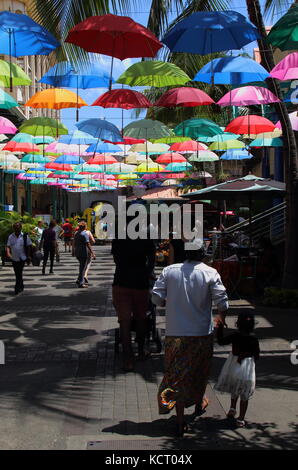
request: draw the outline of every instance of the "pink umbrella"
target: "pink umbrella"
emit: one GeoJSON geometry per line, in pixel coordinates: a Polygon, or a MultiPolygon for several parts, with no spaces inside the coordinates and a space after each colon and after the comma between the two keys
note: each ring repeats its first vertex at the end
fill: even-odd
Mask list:
{"type": "Polygon", "coordinates": [[[226,94],[219,100],[217,104],[221,106],[246,106],[256,104],[263,105],[276,102],[280,102],[279,98],[278,98],[269,90],[265,88],[256,86],[246,86],[244,87],[236,88],[226,94]]]}
{"type": "Polygon", "coordinates": [[[18,130],[10,120],[4,117],[0,116],[0,133],[3,134],[15,134],[18,130]]]}
{"type": "Polygon", "coordinates": [[[208,149],[207,145],[206,145],[202,143],[191,140],[187,141],[181,142],[177,142],[171,145],[169,150],[172,151],[176,151],[180,153],[192,153],[196,151],[204,150],[208,149]]]}
{"type": "Polygon", "coordinates": [[[193,107],[197,106],[215,104],[214,100],[208,96],[205,92],[197,88],[187,87],[180,87],[178,88],[174,88],[169,90],[160,97],[154,104],[154,106],[159,107],[193,107]]]}
{"type": "Polygon", "coordinates": [[[29,176],[24,173],[21,173],[17,175],[16,178],[18,180],[31,180],[35,179],[35,176],[29,176]]]}
{"type": "Polygon", "coordinates": [[[298,52],[294,52],[290,54],[289,54],[276,65],[271,71],[270,75],[272,78],[276,78],[280,80],[289,80],[298,79],[298,52]]]}
{"type": "MultiPolygon", "coordinates": [[[[298,131],[298,120],[297,111],[295,111],[291,113],[290,112],[289,116],[292,127],[292,128],[294,131],[298,131]]],[[[279,120],[276,124],[276,127],[280,129],[282,128],[281,125],[280,121],[279,120]]]]}
{"type": "Polygon", "coordinates": [[[174,153],[165,153],[159,156],[156,160],[157,163],[164,164],[172,163],[177,162],[186,162],[186,159],[181,154],[173,152],[174,153]]]}
{"type": "Polygon", "coordinates": [[[54,141],[56,142],[51,143],[45,148],[45,152],[48,153],[62,154],[69,155],[78,156],[84,153],[85,151],[88,147],[88,145],[68,144],[63,143],[54,141]]]}

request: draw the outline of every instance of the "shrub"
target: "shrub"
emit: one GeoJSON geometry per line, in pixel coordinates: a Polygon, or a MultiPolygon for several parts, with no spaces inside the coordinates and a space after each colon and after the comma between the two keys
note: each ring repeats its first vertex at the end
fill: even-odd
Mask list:
{"type": "Polygon", "coordinates": [[[263,304],[267,306],[272,306],[286,308],[293,308],[298,307],[298,289],[287,289],[269,288],[265,288],[264,295],[263,304]]]}

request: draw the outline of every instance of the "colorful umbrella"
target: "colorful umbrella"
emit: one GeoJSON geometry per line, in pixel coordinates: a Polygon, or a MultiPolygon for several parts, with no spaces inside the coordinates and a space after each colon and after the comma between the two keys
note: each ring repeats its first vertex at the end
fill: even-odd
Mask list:
{"type": "Polygon", "coordinates": [[[188,119],[175,127],[174,132],[177,135],[185,135],[195,139],[203,135],[208,136],[212,136],[223,133],[222,129],[217,124],[210,120],[206,119],[188,119]]]}
{"type": "Polygon", "coordinates": [[[20,141],[11,140],[4,146],[3,150],[5,150],[17,153],[39,153],[40,151],[38,147],[33,143],[29,141],[30,142],[20,141]]]}
{"type": "Polygon", "coordinates": [[[153,161],[149,158],[146,157],[146,155],[140,155],[139,153],[135,152],[129,152],[128,157],[127,155],[124,159],[124,162],[127,164],[139,164],[148,160],[148,161],[153,163],[153,161]]]}
{"type": "Polygon", "coordinates": [[[0,86],[5,87],[10,87],[10,83],[11,81],[13,86],[29,85],[33,82],[26,73],[16,64],[7,62],[1,59],[0,62],[0,86]]]}
{"type": "Polygon", "coordinates": [[[136,170],[136,166],[135,165],[131,165],[120,163],[114,163],[110,165],[108,165],[106,172],[111,174],[124,173],[132,173],[136,170]]]}
{"type": "Polygon", "coordinates": [[[279,19],[271,29],[267,37],[266,38],[273,46],[278,48],[283,51],[297,50],[298,46],[298,4],[293,3],[291,7],[286,14],[279,19]]]}
{"type": "Polygon", "coordinates": [[[230,132],[225,132],[225,133],[207,137],[203,136],[200,136],[200,138],[198,140],[208,143],[212,142],[216,142],[219,143],[224,142],[227,140],[231,140],[239,138],[240,136],[239,134],[229,133],[230,132]]]}
{"type": "Polygon", "coordinates": [[[154,143],[154,144],[148,141],[148,142],[143,143],[139,144],[135,144],[130,147],[130,151],[135,152],[139,152],[151,154],[161,154],[166,152],[169,148],[170,147],[166,144],[162,144],[154,143]]]}
{"type": "Polygon", "coordinates": [[[159,107],[191,107],[205,105],[215,104],[214,100],[208,96],[205,92],[197,88],[187,87],[181,87],[179,88],[174,88],[169,90],[160,97],[154,104],[154,106],[159,107]]]}
{"type": "Polygon", "coordinates": [[[248,145],[251,147],[282,147],[283,145],[283,141],[279,138],[263,138],[260,136],[254,140],[248,145]]]}
{"type": "Polygon", "coordinates": [[[251,159],[253,156],[248,150],[244,149],[240,150],[229,150],[225,152],[225,153],[221,155],[221,160],[236,160],[251,159]]]}
{"type": "Polygon", "coordinates": [[[97,118],[92,118],[94,119],[89,119],[81,121],[75,125],[79,130],[87,133],[96,138],[103,140],[107,140],[111,142],[117,142],[121,141],[122,137],[117,127],[113,124],[106,120],[97,118]]]}
{"type": "Polygon", "coordinates": [[[0,89],[0,108],[3,109],[10,109],[13,107],[17,107],[18,105],[18,103],[7,93],[4,90],[0,89]]]}
{"type": "Polygon", "coordinates": [[[122,152],[122,148],[114,144],[103,142],[98,142],[98,144],[96,143],[91,144],[86,150],[86,153],[95,153],[93,152],[102,153],[113,153],[122,152]]]}
{"type": "Polygon", "coordinates": [[[111,156],[101,155],[95,155],[94,157],[88,160],[87,164],[90,165],[109,165],[111,164],[118,163],[118,162],[115,158],[111,156]]]}
{"type": "Polygon", "coordinates": [[[97,139],[86,133],[78,130],[74,130],[74,131],[69,132],[69,134],[60,136],[58,142],[70,145],[72,144],[79,145],[90,145],[97,142],[97,139]]]}
{"type": "Polygon", "coordinates": [[[53,137],[49,136],[34,136],[33,139],[35,144],[48,144],[52,143],[55,139],[53,137]]]}
{"type": "Polygon", "coordinates": [[[259,38],[258,31],[244,16],[234,11],[220,11],[210,12],[200,11],[192,14],[181,20],[174,26],[170,30],[163,38],[162,41],[172,52],[184,52],[203,55],[216,52],[240,49],[245,45],[259,38]]]}
{"type": "Polygon", "coordinates": [[[280,102],[279,98],[274,95],[271,91],[266,88],[255,86],[243,86],[245,87],[236,88],[225,94],[217,103],[218,105],[223,106],[247,106],[256,104],[263,105],[276,102],[280,102]]]}
{"type": "Polygon", "coordinates": [[[22,163],[39,163],[43,164],[48,163],[51,161],[49,158],[41,156],[42,155],[29,154],[25,154],[21,160],[22,163]]]}
{"type": "Polygon", "coordinates": [[[176,85],[183,85],[192,79],[188,76],[184,71],[174,64],[168,62],[154,61],[145,61],[136,63],[131,66],[118,78],[117,83],[127,84],[132,87],[137,86],[145,86],[162,87],[176,85]]]}
{"type": "Polygon", "coordinates": [[[78,156],[72,155],[61,155],[55,159],[55,163],[63,164],[67,164],[74,165],[81,164],[85,163],[85,160],[78,156]]]}
{"type": "Polygon", "coordinates": [[[269,75],[265,68],[263,67],[255,61],[245,57],[239,56],[237,57],[223,57],[214,59],[206,64],[196,75],[192,81],[196,81],[213,84],[225,84],[238,85],[253,82],[263,82],[269,75]]]}
{"type": "Polygon", "coordinates": [[[204,150],[198,153],[194,153],[190,156],[189,161],[192,162],[209,162],[218,161],[219,159],[219,157],[213,152],[209,150],[204,150]]]}
{"type": "Polygon", "coordinates": [[[186,159],[182,155],[178,153],[173,152],[171,153],[166,153],[159,156],[156,160],[157,163],[162,164],[185,162],[186,162],[186,159]]]}
{"type": "Polygon", "coordinates": [[[238,140],[226,140],[228,141],[220,142],[214,142],[209,146],[209,150],[216,151],[223,151],[233,149],[241,149],[245,148],[245,144],[242,142],[238,140]]]}
{"type": "Polygon", "coordinates": [[[207,145],[194,141],[190,140],[186,140],[188,141],[174,143],[170,148],[171,151],[175,151],[183,153],[190,153],[198,151],[205,150],[208,148],[207,145]]]}
{"type": "Polygon", "coordinates": [[[12,122],[8,119],[4,117],[0,116],[0,133],[7,134],[15,134],[17,131],[17,129],[12,122]]]}
{"type": "MultiPolygon", "coordinates": [[[[298,120],[297,111],[295,111],[291,113],[290,112],[289,116],[292,127],[292,128],[294,131],[298,131],[298,120]]],[[[278,121],[275,126],[277,127],[275,128],[282,129],[280,121],[278,121]]]]}
{"type": "Polygon", "coordinates": [[[54,162],[50,162],[45,164],[45,168],[49,170],[58,170],[69,171],[73,171],[73,169],[71,165],[69,164],[62,164],[54,162]]]}
{"type": "Polygon", "coordinates": [[[83,154],[86,150],[87,149],[87,145],[66,144],[59,142],[55,141],[46,146],[45,149],[45,154],[52,155],[59,155],[63,154],[74,155],[79,155],[83,154]]]}
{"type": "Polygon", "coordinates": [[[264,132],[269,132],[274,130],[275,126],[272,122],[265,118],[261,116],[255,115],[248,115],[244,116],[240,116],[232,120],[228,125],[224,131],[242,134],[260,134],[264,132]]]}
{"type": "Polygon", "coordinates": [[[104,108],[116,108],[127,109],[144,108],[148,108],[152,106],[152,104],[143,94],[133,90],[125,89],[114,89],[116,90],[111,90],[105,93],[95,100],[92,106],[100,106],[104,108]]]}
{"type": "MultiPolygon", "coordinates": [[[[192,165],[190,163],[186,162],[182,163],[172,163],[168,164],[165,168],[165,171],[170,172],[176,173],[176,172],[180,173],[182,172],[189,171],[192,167],[192,165]]],[[[168,178],[168,175],[167,176],[168,178]]]]}
{"type": "Polygon", "coordinates": [[[144,173],[161,172],[165,170],[163,166],[157,163],[153,162],[154,163],[148,162],[144,163],[142,163],[137,166],[135,170],[136,172],[140,173],[144,173]]]}
{"type": "MultiPolygon", "coordinates": [[[[298,52],[294,52],[289,54],[285,57],[271,70],[270,75],[271,77],[276,78],[280,80],[293,80],[298,79],[298,52]]],[[[298,27],[297,30],[298,32],[298,27]]],[[[297,38],[298,40],[298,35],[297,38]]],[[[297,44],[298,46],[298,41],[297,44]]]]}
{"type": "Polygon", "coordinates": [[[123,135],[136,138],[155,139],[162,137],[165,137],[171,135],[171,131],[168,129],[166,125],[159,121],[155,120],[145,119],[140,120],[132,122],[126,126],[123,130],[123,135]]]}
{"type": "Polygon", "coordinates": [[[172,136],[160,138],[158,139],[152,139],[151,141],[154,143],[164,143],[170,145],[171,145],[178,142],[184,142],[189,140],[189,138],[187,137],[176,136],[173,134],[172,136]]]}
{"type": "MultiPolygon", "coordinates": [[[[57,120],[45,117],[37,117],[26,120],[23,123],[19,128],[20,132],[24,132],[36,136],[43,135],[55,137],[63,134],[67,134],[68,132],[67,128],[63,124],[57,120]]],[[[0,130],[1,133],[1,127],[0,130]]]]}

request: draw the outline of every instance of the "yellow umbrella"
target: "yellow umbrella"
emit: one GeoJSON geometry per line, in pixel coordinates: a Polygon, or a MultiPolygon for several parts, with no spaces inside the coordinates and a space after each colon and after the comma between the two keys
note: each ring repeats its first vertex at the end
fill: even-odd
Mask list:
{"type": "Polygon", "coordinates": [[[141,164],[137,166],[136,171],[142,173],[160,172],[165,171],[163,166],[156,163],[150,163],[144,162],[146,163],[141,163],[141,164]]]}

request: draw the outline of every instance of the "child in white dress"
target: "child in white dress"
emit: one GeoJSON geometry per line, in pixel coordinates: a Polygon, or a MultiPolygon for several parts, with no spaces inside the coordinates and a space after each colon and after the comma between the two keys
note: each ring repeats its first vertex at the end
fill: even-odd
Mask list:
{"type": "Polygon", "coordinates": [[[222,369],[215,387],[215,389],[221,392],[226,392],[231,394],[231,402],[230,409],[227,415],[230,418],[234,418],[236,414],[236,407],[239,396],[240,398],[240,413],[236,423],[240,427],[244,427],[246,423],[244,419],[247,410],[249,398],[253,395],[255,388],[255,383],[256,379],[255,372],[255,362],[259,357],[260,352],[258,339],[253,333],[255,325],[255,320],[253,315],[248,313],[243,313],[238,316],[236,324],[238,331],[224,338],[223,331],[224,326],[222,324],[217,327],[217,340],[219,345],[225,345],[232,344],[232,351],[226,361],[222,369]]]}

